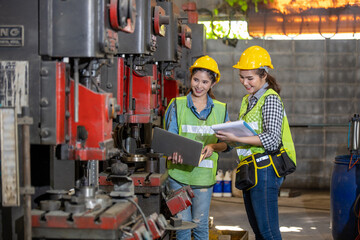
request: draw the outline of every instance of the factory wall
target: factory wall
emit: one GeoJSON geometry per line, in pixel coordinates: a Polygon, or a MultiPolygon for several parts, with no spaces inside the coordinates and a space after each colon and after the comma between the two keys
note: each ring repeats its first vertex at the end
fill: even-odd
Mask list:
{"type": "MultiPolygon", "coordinates": [[[[321,189],[329,189],[334,160],[336,156],[349,154],[347,147],[348,128],[349,120],[355,113],[360,113],[360,40],[335,40],[328,39],[324,40],[239,40],[235,48],[224,44],[221,40],[207,40],[207,54],[214,58],[218,62],[221,74],[220,83],[213,89],[218,100],[228,103],[229,116],[232,121],[237,119],[242,97],[247,93],[240,83],[237,70],[231,68],[238,60],[242,52],[247,48],[254,45],[262,46],[269,51],[275,69],[270,72],[275,77],[282,88],[281,94],[289,121],[297,153],[297,171],[287,177],[283,185],[285,187],[321,189]]],[[[230,152],[221,154],[219,168],[225,170],[234,169],[236,165],[236,153],[234,149],[230,152]]]]}

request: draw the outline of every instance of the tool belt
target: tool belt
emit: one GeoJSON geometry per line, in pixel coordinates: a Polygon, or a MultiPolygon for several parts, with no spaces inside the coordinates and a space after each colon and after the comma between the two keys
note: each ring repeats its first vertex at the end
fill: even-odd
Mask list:
{"type": "Polygon", "coordinates": [[[241,190],[248,190],[256,186],[258,181],[257,170],[268,167],[272,165],[277,176],[282,177],[288,175],[296,170],[296,166],[290,158],[286,152],[286,149],[282,148],[270,154],[266,153],[261,153],[253,154],[241,161],[237,167],[235,183],[235,187],[241,190]]]}
{"type": "Polygon", "coordinates": [[[272,164],[276,173],[277,176],[279,177],[283,177],[296,171],[296,166],[287,153],[285,148],[281,147],[280,149],[270,155],[272,164]]]}

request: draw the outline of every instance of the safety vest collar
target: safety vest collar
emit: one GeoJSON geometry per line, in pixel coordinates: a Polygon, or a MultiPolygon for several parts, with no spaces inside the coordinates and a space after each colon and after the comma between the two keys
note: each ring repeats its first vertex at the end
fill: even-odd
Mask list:
{"type": "MultiPolygon", "coordinates": [[[[196,108],[193,102],[192,98],[192,94],[191,92],[186,96],[187,102],[187,107],[191,109],[191,108],[196,109],[196,108]]],[[[214,103],[212,98],[207,94],[207,103],[205,107],[207,109],[212,108],[214,107],[214,103]]]]}

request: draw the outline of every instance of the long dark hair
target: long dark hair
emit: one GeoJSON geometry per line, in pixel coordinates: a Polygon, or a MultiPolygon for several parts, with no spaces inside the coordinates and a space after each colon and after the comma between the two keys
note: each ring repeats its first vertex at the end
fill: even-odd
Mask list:
{"type": "MultiPolygon", "coordinates": [[[[212,84],[216,82],[216,75],[213,71],[203,68],[194,68],[192,71],[190,78],[191,80],[193,76],[196,72],[200,71],[205,72],[207,73],[209,78],[210,78],[212,84]]],[[[213,99],[216,99],[214,94],[213,93],[211,87],[208,92],[209,96],[213,99]]],[[[190,88],[186,93],[186,95],[192,91],[190,86],[190,88]]]]}
{"type": "Polygon", "coordinates": [[[260,78],[263,78],[265,75],[266,73],[266,82],[267,82],[269,86],[268,85],[267,89],[272,89],[280,95],[281,88],[279,84],[277,82],[275,78],[265,71],[265,69],[257,69],[256,72],[257,76],[258,74],[260,78]]]}

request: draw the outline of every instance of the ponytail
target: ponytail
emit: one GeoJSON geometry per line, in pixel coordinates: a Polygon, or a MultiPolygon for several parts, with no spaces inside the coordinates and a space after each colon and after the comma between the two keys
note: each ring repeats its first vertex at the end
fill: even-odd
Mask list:
{"type": "Polygon", "coordinates": [[[214,94],[213,93],[211,88],[208,92],[208,94],[212,99],[216,99],[214,94]]]}
{"type": "Polygon", "coordinates": [[[265,71],[265,69],[257,69],[256,74],[260,76],[261,78],[265,76],[266,73],[266,82],[267,82],[269,86],[268,85],[267,89],[272,89],[280,95],[281,88],[277,82],[275,78],[265,71]]]}

